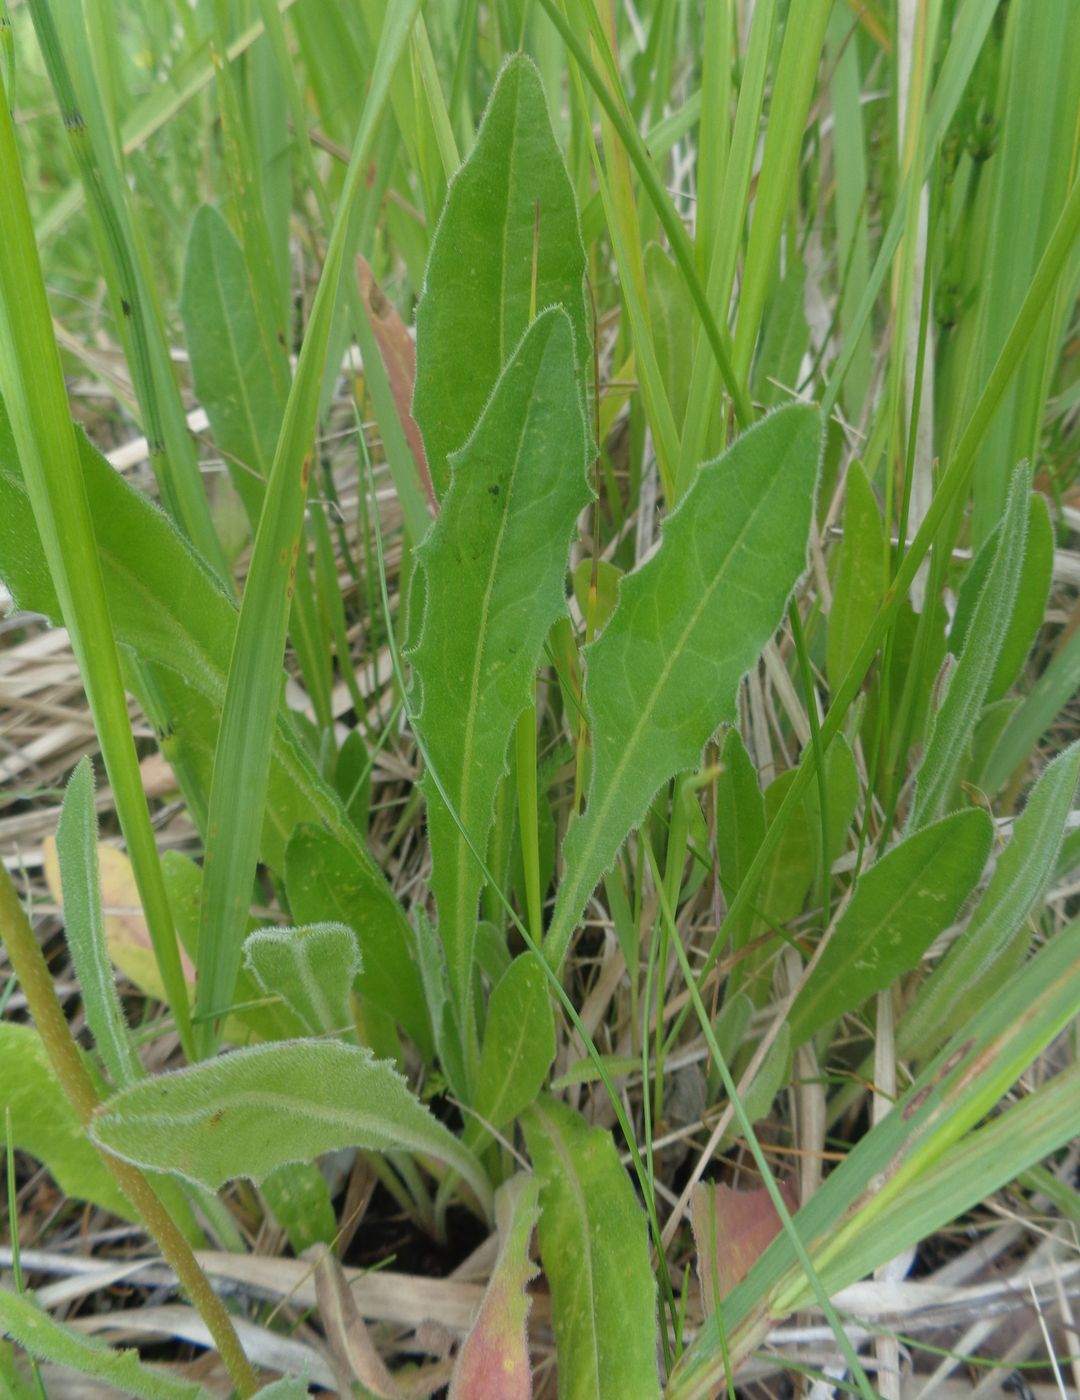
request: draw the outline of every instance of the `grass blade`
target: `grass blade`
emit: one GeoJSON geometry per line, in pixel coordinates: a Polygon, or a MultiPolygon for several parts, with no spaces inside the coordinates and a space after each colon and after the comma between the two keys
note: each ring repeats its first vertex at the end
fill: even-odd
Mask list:
{"type": "Polygon", "coordinates": [[[216,1039],[215,1023],[228,1005],[239,964],[244,923],[257,857],[278,698],[277,679],[281,664],[305,504],[322,372],[345,251],[351,205],[364,177],[366,155],[396,64],[404,49],[419,0],[388,10],[342,196],[291,390],[269,480],[237,628],[213,770],[200,915],[197,1048],[205,1056],[216,1039]]]}

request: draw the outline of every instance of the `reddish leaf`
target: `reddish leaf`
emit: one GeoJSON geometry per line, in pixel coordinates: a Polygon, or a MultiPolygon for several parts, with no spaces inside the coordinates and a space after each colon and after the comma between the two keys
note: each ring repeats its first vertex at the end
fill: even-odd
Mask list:
{"type": "Polygon", "coordinates": [[[398,416],[417,465],[424,488],[433,510],[438,511],[438,506],[420,431],[410,411],[416,374],[416,355],[414,343],[403,321],[375,278],[368,263],[362,255],[357,257],[357,273],[361,294],[370,317],[371,325],[387,375],[398,416]]]}
{"type": "MultiPolygon", "coordinates": [[[[701,1183],[693,1189],[690,1206],[691,1221],[698,1257],[698,1267],[705,1312],[711,1315],[718,1299],[726,1297],[742,1279],[783,1226],[766,1187],[741,1192],[723,1184],[701,1183]]],[[[791,1214],[799,1208],[798,1194],[794,1182],[779,1182],[781,1195],[791,1214]]]]}
{"type": "Polygon", "coordinates": [[[457,1359],[448,1400],[530,1400],[532,1392],[526,1321],[529,1301],[526,1286],[537,1271],[529,1255],[529,1243],[538,1214],[538,1185],[534,1177],[519,1175],[502,1186],[496,1196],[496,1216],[500,1239],[499,1254],[479,1312],[457,1359]]]}

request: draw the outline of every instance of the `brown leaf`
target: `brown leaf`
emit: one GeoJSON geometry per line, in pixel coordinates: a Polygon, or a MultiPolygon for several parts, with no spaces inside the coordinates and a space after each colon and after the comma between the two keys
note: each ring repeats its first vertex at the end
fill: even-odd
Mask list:
{"type": "MultiPolygon", "coordinates": [[[[725,1298],[744,1277],[782,1227],[780,1218],[766,1187],[742,1191],[718,1183],[699,1183],[693,1189],[690,1205],[691,1222],[697,1251],[704,1310],[707,1316],[714,1311],[717,1300],[725,1298]]],[[[792,1215],[798,1209],[799,1201],[794,1181],[780,1181],[779,1187],[782,1198],[792,1215]]]]}
{"type": "Polygon", "coordinates": [[[361,295],[370,317],[372,329],[389,382],[395,405],[406,439],[412,451],[424,488],[433,511],[437,512],[438,505],[419,428],[411,414],[411,405],[416,372],[415,346],[406,326],[376,280],[368,263],[362,255],[357,257],[357,273],[361,295]]]}

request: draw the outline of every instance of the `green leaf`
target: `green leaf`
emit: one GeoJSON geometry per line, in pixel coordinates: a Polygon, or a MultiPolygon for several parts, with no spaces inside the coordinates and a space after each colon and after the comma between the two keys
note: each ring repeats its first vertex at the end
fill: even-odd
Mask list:
{"type": "Polygon", "coordinates": [[[475,1102],[476,1112],[496,1129],[502,1128],[533,1102],[543,1086],[557,1049],[546,975],[536,955],[527,952],[516,959],[491,993],[475,1102]]]}
{"type": "Polygon", "coordinates": [[[404,1078],[386,1061],[376,1061],[369,1050],[336,1042],[299,1040],[243,1049],[185,1069],[147,1079],[113,1096],[98,1110],[91,1129],[94,1139],[114,1154],[144,1167],[169,1171],[213,1189],[242,1176],[259,1182],[283,1163],[312,1160],[322,1153],[350,1146],[375,1151],[401,1150],[431,1155],[445,1162],[472,1187],[485,1210],[491,1207],[491,1189],[475,1156],[414,1097],[404,1078]]]}
{"type": "Polygon", "coordinates": [[[1031,937],[1026,923],[1053,877],[1080,775],[1080,742],[1076,742],[1049,764],[1031,793],[1022,814],[1016,821],[1008,844],[1000,855],[990,881],[967,926],[920,989],[916,1000],[901,1022],[897,1037],[898,1055],[924,1057],[937,1049],[952,1026],[962,1022],[998,991],[1013,959],[1005,958],[1018,936],[1021,940],[1016,954],[1021,960],[1031,937]]]}
{"type": "Polygon", "coordinates": [[[283,410],[279,385],[288,381],[288,366],[282,349],[276,346],[281,363],[275,376],[270,347],[263,338],[242,248],[218,210],[204,204],[195,214],[187,244],[180,307],[196,393],[209,418],[217,446],[221,449],[232,481],[253,524],[258,521],[283,410]]]}
{"type": "Polygon", "coordinates": [[[261,1192],[275,1220],[286,1232],[294,1254],[299,1256],[305,1248],[318,1243],[331,1244],[337,1231],[337,1224],[327,1182],[316,1163],[286,1163],[269,1173],[262,1183],[261,1192]]]}
{"type": "Polygon", "coordinates": [[[796,249],[788,247],[787,265],[783,278],[779,279],[771,295],[760,347],[756,356],[753,377],[754,398],[769,408],[789,401],[798,385],[800,368],[809,343],[809,331],[804,308],[804,297],[806,277],[805,266],[796,249]]]}
{"type": "Polygon", "coordinates": [[[660,245],[654,242],[645,248],[644,265],[649,319],[655,346],[655,354],[676,430],[683,424],[690,387],[695,339],[690,329],[695,326],[696,313],[685,280],[673,261],[660,245]]]}
{"type": "Polygon", "coordinates": [[[996,793],[1027,758],[1036,744],[1055,722],[1061,711],[1075,696],[1080,686],[1080,629],[1076,629],[1064,642],[1023,701],[1010,718],[998,744],[986,767],[983,781],[988,792],[996,793]]]}
{"type": "Polygon", "coordinates": [[[883,596],[887,580],[888,561],[880,512],[875,495],[860,464],[855,460],[848,469],[843,520],[843,531],[827,634],[826,668],[830,687],[834,692],[841,683],[865,638],[883,596]]]}
{"type": "Polygon", "coordinates": [[[258,854],[279,699],[278,689],[302,531],[322,380],[350,226],[353,201],[363,187],[367,156],[393,75],[406,44],[420,0],[405,0],[386,10],[341,195],[277,441],[236,628],[214,761],[206,829],[200,924],[195,1043],[200,1054],[208,1054],[217,1039],[219,1021],[233,996],[258,854]]]}
{"type": "Polygon", "coordinates": [[[613,611],[617,600],[617,586],[624,571],[603,559],[593,560],[586,557],[575,568],[571,576],[575,598],[584,619],[590,622],[590,593],[592,589],[595,562],[596,593],[591,620],[595,632],[602,631],[613,611]]]}
{"type": "MultiPolygon", "coordinates": [[[[716,844],[720,870],[728,904],[741,884],[764,835],[766,823],[764,802],[756,771],[737,728],[732,727],[725,738],[721,754],[721,771],[716,780],[716,844]]],[[[749,934],[752,915],[748,912],[731,931],[732,946],[736,951],[743,946],[749,934]]]]}
{"type": "MultiPolygon", "coordinates": [[[[80,436],[81,469],[91,508],[112,623],[118,640],[143,663],[129,670],[129,684],[157,728],[165,755],[173,762],[195,820],[204,824],[215,747],[237,617],[236,607],[167,518],[127,482],[80,436]]],[[[332,788],[323,780],[299,740],[285,704],[280,700],[270,755],[268,794],[259,848],[261,858],[277,871],[284,872],[286,842],[302,821],[323,827],[340,842],[334,875],[347,866],[352,887],[365,910],[364,929],[355,915],[344,920],[357,930],[365,947],[365,928],[380,925],[384,946],[409,944],[412,935],[403,913],[332,788]]],[[[42,612],[59,624],[60,611],[23,483],[3,407],[0,403],[0,570],[20,609],[42,612]]]]}
{"type": "Polygon", "coordinates": [[[1028,515],[1029,470],[1022,464],[1015,472],[985,584],[972,617],[967,642],[959,656],[933,723],[926,751],[917,776],[916,793],[910,818],[910,829],[917,829],[938,814],[949,799],[962,759],[982,707],[987,698],[1012,617],[1024,557],[1028,515]]]}
{"type": "Polygon", "coordinates": [[[560,964],[584,905],[629,831],[640,823],[654,794],[667,779],[697,763],[704,745],[719,723],[734,720],[736,688],[781,619],[788,597],[804,568],[821,444],[820,418],[813,409],[798,405],[778,410],[742,435],[722,457],[704,467],[664,527],[662,546],[648,563],[621,581],[617,608],[602,635],[587,651],[586,699],[591,719],[594,757],[586,812],[572,820],[564,846],[564,875],[544,950],[554,966],[560,964]]]}
{"type": "Polygon", "coordinates": [[[131,1044],[115,982],[107,946],[99,876],[93,773],[89,758],[84,758],[74,770],[66,791],[56,837],[62,883],[65,932],[82,996],[86,1019],[97,1048],[114,1083],[119,1087],[141,1078],[144,1072],[131,1044]]]}
{"type": "MultiPolygon", "coordinates": [[[[1044,622],[1045,608],[1052,578],[1054,538],[1046,498],[1036,491],[1029,497],[1027,542],[1016,599],[987,697],[989,703],[1002,698],[1018,677],[1034,641],[1044,622]]],[[[950,631],[950,649],[957,654],[962,653],[995,551],[1000,529],[1000,524],[977,554],[961,585],[950,631]]]]}
{"type": "Polygon", "coordinates": [[[0,1020],[0,1142],[6,1141],[5,1110],[10,1109],[13,1146],[30,1154],[46,1166],[66,1196],[79,1200],[89,1200],[126,1219],[132,1218],[133,1211],[94,1148],[57,1079],[37,1031],[28,1026],[0,1020]]]}
{"type": "Polygon", "coordinates": [[[836,925],[827,949],[789,1014],[794,1045],[802,1043],[826,1023],[855,1008],[915,965],[937,937],[954,921],[978,879],[990,849],[994,824],[983,809],[968,809],[945,818],[901,841],[861,876],[851,900],[836,925]]]}
{"type": "Polygon", "coordinates": [[[296,829],[286,850],[284,866],[288,899],[293,917],[302,923],[339,922],[355,932],[360,944],[362,968],[355,982],[362,997],[395,1018],[408,1034],[426,1059],[432,1054],[431,1028],[419,967],[412,954],[412,929],[391,926],[381,915],[371,899],[367,874],[354,860],[350,851],[329,833],[307,823],[296,829]]]}
{"type": "Polygon", "coordinates": [[[646,1221],[608,1131],[589,1128],[577,1113],[557,1101],[543,1098],[523,1118],[526,1140],[540,1183],[541,1215],[539,1233],[541,1254],[550,1289],[559,1368],[559,1393],[563,1400],[645,1400],[659,1396],[655,1286],[650,1265],[646,1221]]]}
{"type": "Polygon", "coordinates": [[[181,1379],[166,1371],[148,1368],[141,1362],[135,1349],[116,1351],[99,1339],[86,1336],[72,1327],[59,1323],[27,1297],[18,1295],[0,1288],[0,1329],[7,1333],[25,1350],[38,1358],[105,1382],[125,1394],[148,1400],[213,1400],[212,1393],[194,1382],[181,1379]]]}
{"type": "Polygon", "coordinates": [[[298,1017],[306,1035],[316,1037],[323,1035],[355,1040],[355,1026],[349,1002],[351,989],[363,963],[354,931],[341,923],[317,923],[297,928],[260,928],[249,934],[244,943],[244,964],[264,994],[286,1002],[298,1017]]]}
{"type": "Polygon", "coordinates": [[[494,1201],[499,1238],[499,1251],[480,1310],[460,1350],[450,1384],[449,1400],[530,1400],[532,1392],[530,1360],[526,1324],[530,1301],[526,1287],[537,1271],[529,1255],[529,1245],[539,1211],[536,1178],[519,1174],[499,1188],[494,1201]]]}
{"type": "MultiPolygon", "coordinates": [[[[529,703],[533,679],[547,632],[565,609],[565,574],[577,518],[592,494],[585,480],[588,440],[574,360],[572,326],[563,310],[553,307],[533,322],[499,379],[473,436],[452,461],[452,480],[440,514],[418,554],[424,574],[426,600],[419,640],[410,655],[418,692],[415,723],[449,802],[476,849],[486,851],[497,788],[506,770],[507,747],[516,720],[529,703]]],[[[440,935],[446,949],[451,992],[469,1053],[467,1024],[478,901],[483,877],[469,846],[429,775],[424,779],[440,935]]]]}
{"type": "Polygon", "coordinates": [[[449,455],[469,438],[497,377],[530,324],[532,309],[562,304],[573,325],[575,361],[581,383],[587,377],[590,341],[584,291],[585,260],[573,191],[560,150],[553,136],[542,81],[532,60],[519,53],[503,66],[469,157],[452,182],[432,243],[422,296],[417,309],[417,373],[412,412],[422,431],[433,483],[441,500],[450,482],[449,455]],[[533,296],[533,246],[537,251],[534,301],[533,296]]]}

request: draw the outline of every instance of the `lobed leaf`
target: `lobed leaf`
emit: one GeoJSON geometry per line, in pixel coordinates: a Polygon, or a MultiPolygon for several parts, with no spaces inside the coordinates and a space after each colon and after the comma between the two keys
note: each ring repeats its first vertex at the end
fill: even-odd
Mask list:
{"type": "Polygon", "coordinates": [[[433,240],[416,318],[417,358],[413,413],[422,431],[435,492],[441,500],[450,485],[450,455],[469,438],[499,374],[528,327],[534,309],[562,304],[574,329],[574,359],[580,383],[587,374],[590,341],[584,294],[585,261],[574,194],[560,149],[553,136],[542,80],[532,60],[520,53],[507,60],[497,80],[470,155],[453,180],[433,240]],[[463,347],[468,351],[467,372],[462,373],[463,347]]]}
{"type": "Polygon", "coordinates": [[[827,948],[792,1008],[789,1018],[794,1045],[802,1043],[827,1022],[862,1004],[868,997],[890,985],[896,977],[916,966],[935,938],[953,922],[976,883],[989,853],[994,824],[983,809],[971,809],[948,816],[898,843],[860,877],[850,903],[839,918],[827,948]]]}
{"type": "Polygon", "coordinates": [[[559,1367],[559,1395],[566,1400],[649,1400],[660,1395],[656,1363],[657,1343],[655,1286],[650,1267],[646,1221],[608,1131],[589,1128],[578,1114],[560,1102],[544,1098],[522,1118],[526,1139],[540,1183],[541,1215],[539,1229],[541,1255],[550,1290],[559,1367]]]}
{"type": "Polygon", "coordinates": [[[170,1171],[213,1189],[242,1176],[259,1182],[283,1163],[314,1160],[319,1154],[347,1146],[376,1151],[400,1150],[431,1155],[446,1163],[472,1187],[485,1210],[490,1209],[491,1189],[477,1159],[415,1097],[404,1079],[389,1062],[376,1061],[368,1049],[331,1041],[296,1040],[251,1047],[143,1081],[113,1096],[96,1112],[92,1127],[93,1139],[113,1153],[140,1166],[170,1171]]]}
{"type": "Polygon", "coordinates": [[[544,951],[555,966],[561,962],[582,909],[628,833],[641,821],[654,794],[665,781],[698,762],[704,744],[720,723],[734,719],[736,688],[781,619],[788,598],[804,568],[821,446],[821,420],[814,409],[796,405],[778,410],[742,435],[721,458],[705,466],[665,525],[661,547],[648,563],[621,581],[617,607],[600,638],[588,648],[585,694],[592,727],[593,763],[586,811],[572,820],[564,845],[564,875],[544,951]]]}
{"type": "Polygon", "coordinates": [[[429,774],[424,779],[440,935],[446,950],[451,990],[459,1021],[470,1002],[478,902],[483,876],[458,821],[476,849],[484,852],[493,819],[496,791],[506,769],[507,746],[518,716],[526,708],[545,637],[565,608],[565,574],[577,518],[591,497],[585,476],[588,439],[575,363],[573,327],[564,310],[555,307],[537,316],[505,367],[471,439],[452,459],[453,475],[440,514],[417,556],[423,571],[425,604],[419,639],[410,654],[418,691],[415,720],[431,762],[458,820],[452,816],[429,774]]]}

